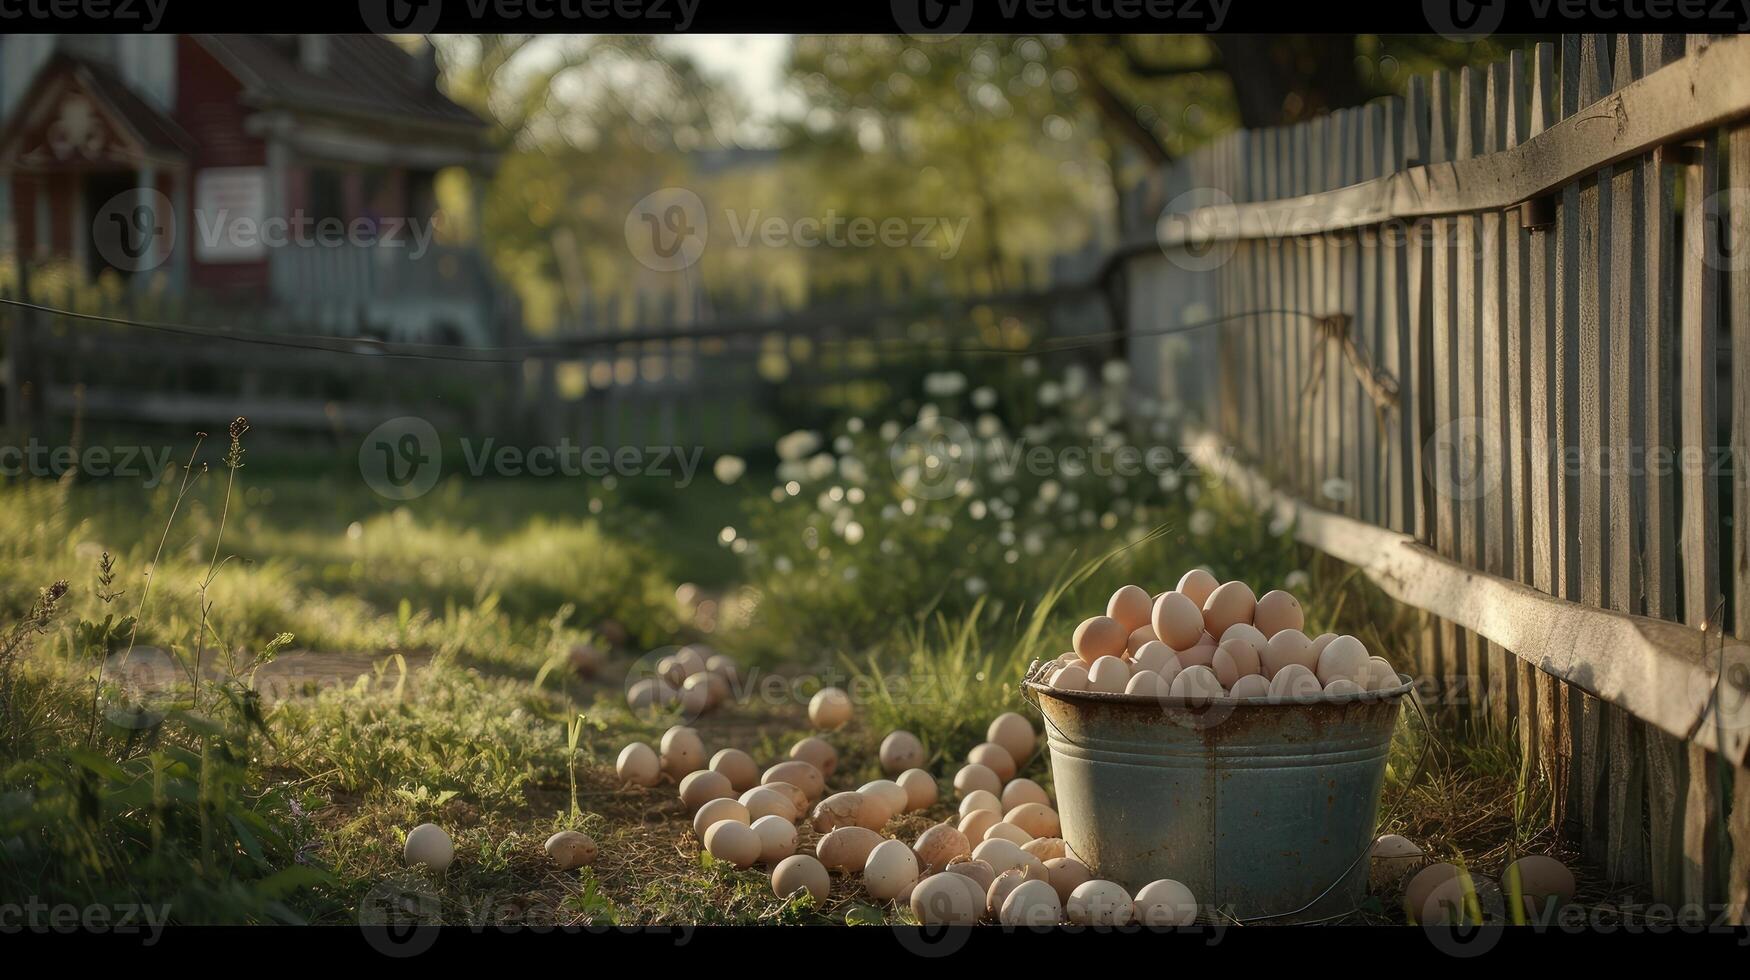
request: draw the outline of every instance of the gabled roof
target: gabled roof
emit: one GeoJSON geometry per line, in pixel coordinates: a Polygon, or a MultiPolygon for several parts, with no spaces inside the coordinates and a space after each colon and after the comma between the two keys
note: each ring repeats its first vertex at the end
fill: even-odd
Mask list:
{"type": "Polygon", "coordinates": [[[405,125],[451,129],[470,138],[479,138],[489,124],[443,94],[432,80],[421,80],[416,57],[390,40],[374,34],[325,35],[327,50],[324,67],[319,72],[307,70],[300,61],[297,35],[197,35],[197,40],[243,82],[249,97],[260,104],[405,125]]]}
{"type": "MultiPolygon", "coordinates": [[[[57,106],[47,98],[56,87],[75,88],[90,98],[102,114],[103,120],[145,157],[176,158],[187,156],[195,143],[179,125],[143,99],[108,67],[59,50],[40,68],[0,132],[0,167],[9,162],[40,167],[37,161],[10,159],[21,151],[15,144],[35,126],[51,125],[44,117],[57,106]]],[[[75,164],[92,161],[70,158],[60,162],[75,164]]]]}

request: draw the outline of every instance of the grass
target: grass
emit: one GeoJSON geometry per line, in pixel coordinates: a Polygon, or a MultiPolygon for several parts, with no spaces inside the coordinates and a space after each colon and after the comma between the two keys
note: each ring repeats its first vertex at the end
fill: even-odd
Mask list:
{"type": "MultiPolygon", "coordinates": [[[[705,640],[740,660],[752,695],[696,723],[709,747],[739,746],[767,765],[809,732],[803,706],[822,683],[846,687],[860,708],[851,726],[827,736],[841,756],[831,786],[851,789],[879,775],[875,748],[896,727],[920,736],[944,791],[936,808],[900,818],[887,832],[906,840],[955,812],[948,779],[996,713],[1026,709],[1018,685],[1027,664],[1062,653],[1073,625],[1126,581],[1164,589],[1192,566],[1301,595],[1310,629],[1353,632],[1402,666],[1415,633],[1410,617],[1349,570],[1295,545],[1287,529],[1195,477],[969,471],[970,491],[913,496],[892,477],[882,425],[847,418],[802,454],[780,455],[777,490],[755,479],[687,488],[451,478],[416,501],[386,503],[346,479],[275,462],[202,474],[197,464],[152,488],[111,483],[26,482],[0,490],[0,677],[5,706],[0,796],[0,888],[88,902],[139,896],[168,901],[174,921],[350,923],[412,897],[449,923],[797,923],[905,921],[909,912],[875,904],[844,878],[822,905],[773,898],[763,868],[738,872],[703,855],[673,786],[625,788],[612,775],[614,756],[631,739],[655,743],[674,718],[630,710],[621,680],[641,651],[705,640]],[[404,833],[425,820],[442,824],[456,841],[457,861],[445,876],[402,867],[404,833]],[[136,689],[98,667],[137,641],[176,668],[156,688],[136,689]],[[601,845],[596,865],[570,874],[553,871],[540,846],[557,829],[582,829],[601,845]],[[574,673],[566,656],[581,643],[612,651],[598,675],[574,673]],[[45,611],[45,585],[70,583],[45,611]]],[[[1383,824],[1492,874],[1514,853],[1547,848],[1536,781],[1521,773],[1508,741],[1435,742],[1407,721],[1392,755],[1383,824]]],[[[1096,387],[1050,412],[1015,396],[1037,418],[1027,441],[1060,449],[1131,424],[1096,387]]],[[[939,411],[977,419],[979,438],[1001,442],[1003,403],[974,389],[940,399],[939,411]]],[[[1023,771],[1049,787],[1043,756],[1023,771]]],[[[1390,896],[1364,915],[1393,920],[1390,896]]]]}

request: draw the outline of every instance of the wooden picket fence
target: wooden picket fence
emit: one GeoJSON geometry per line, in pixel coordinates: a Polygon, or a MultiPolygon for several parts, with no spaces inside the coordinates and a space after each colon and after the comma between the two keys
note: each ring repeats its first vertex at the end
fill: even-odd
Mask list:
{"type": "Polygon", "coordinates": [[[1199,426],[1197,457],[1294,525],[1301,540],[1363,569],[1388,593],[1425,613],[1420,649],[1392,653],[1454,721],[1508,731],[1556,795],[1552,818],[1615,881],[1645,884],[1656,900],[1745,917],[1750,872],[1750,444],[1750,37],[1575,36],[1517,51],[1503,63],[1415,79],[1405,94],[1288,127],[1237,132],[1158,174],[1130,197],[1127,316],[1136,381],[1151,396],[1180,402],[1199,426]]]}

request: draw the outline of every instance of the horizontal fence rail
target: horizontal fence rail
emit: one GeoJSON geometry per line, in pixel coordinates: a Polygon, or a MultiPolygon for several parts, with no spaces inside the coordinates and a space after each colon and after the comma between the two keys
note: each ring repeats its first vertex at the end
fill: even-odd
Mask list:
{"type": "Polygon", "coordinates": [[[1125,314],[1138,393],[1179,404],[1201,433],[1192,448],[1209,470],[1295,527],[1300,540],[1357,567],[1424,618],[1417,650],[1396,652],[1453,721],[1506,734],[1555,791],[1550,819],[1614,880],[1647,887],[1658,901],[1723,910],[1742,922],[1750,892],[1750,393],[1750,38],[1586,35],[1517,50],[1504,62],[1412,79],[1404,94],[1290,126],[1237,132],[1154,175],[1126,198],[1125,314]],[[1178,334],[1174,328],[1214,318],[1220,329],[1178,334]]]}

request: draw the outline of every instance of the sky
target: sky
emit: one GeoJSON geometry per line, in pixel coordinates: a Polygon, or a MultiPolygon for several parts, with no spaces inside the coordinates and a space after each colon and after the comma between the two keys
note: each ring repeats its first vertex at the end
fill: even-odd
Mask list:
{"type": "Polygon", "coordinates": [[[741,91],[749,107],[763,118],[797,108],[801,102],[793,93],[785,92],[783,74],[790,44],[789,35],[680,35],[666,40],[673,49],[690,54],[702,70],[733,85],[741,91]]]}

